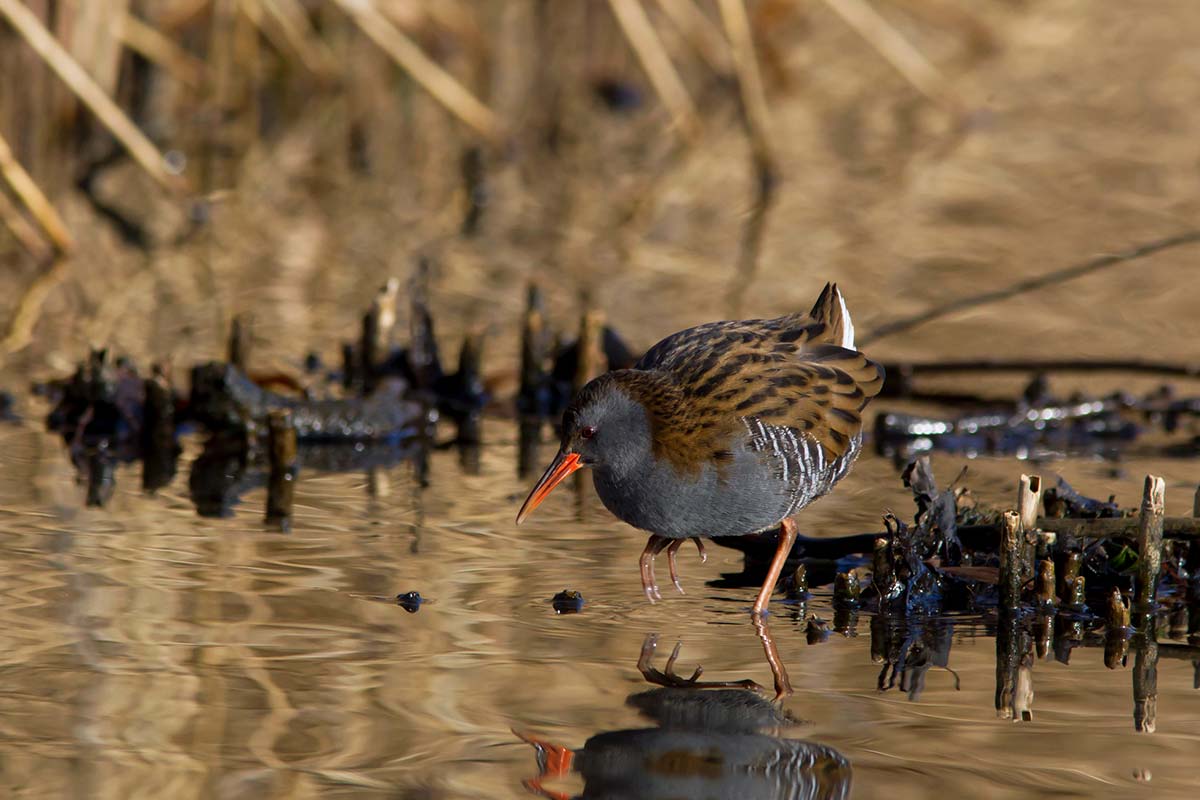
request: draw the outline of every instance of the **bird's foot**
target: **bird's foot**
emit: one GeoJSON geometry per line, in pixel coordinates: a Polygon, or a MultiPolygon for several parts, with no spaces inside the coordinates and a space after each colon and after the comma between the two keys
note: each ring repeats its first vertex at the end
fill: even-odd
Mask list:
{"type": "Polygon", "coordinates": [[[718,688],[737,688],[766,693],[764,687],[750,679],[731,681],[703,681],[699,680],[703,672],[703,666],[697,666],[691,676],[686,678],[675,673],[675,665],[681,649],[681,643],[676,643],[662,671],[653,667],[651,663],[657,648],[658,635],[651,633],[645,638],[637,667],[647,682],[664,687],[677,688],[709,689],[718,688]]]}
{"type": "MultiPolygon", "coordinates": [[[[667,554],[670,576],[677,591],[681,594],[685,594],[678,576],[676,555],[685,540],[681,539],[676,539],[671,542],[667,549],[667,554]]],[[[690,539],[696,543],[702,564],[707,561],[707,553],[703,541],[700,537],[690,537],[690,539]]]]}

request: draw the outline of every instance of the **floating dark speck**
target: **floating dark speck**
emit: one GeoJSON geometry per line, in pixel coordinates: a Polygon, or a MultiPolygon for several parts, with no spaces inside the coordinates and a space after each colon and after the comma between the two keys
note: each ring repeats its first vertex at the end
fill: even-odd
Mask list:
{"type": "Polygon", "coordinates": [[[571,590],[564,589],[552,598],[552,605],[556,613],[561,614],[567,614],[578,613],[582,610],[585,603],[584,597],[580,592],[571,590]]]}
{"type": "Polygon", "coordinates": [[[410,613],[416,613],[421,606],[424,600],[418,592],[414,591],[398,594],[396,599],[398,604],[403,608],[410,613]]]}

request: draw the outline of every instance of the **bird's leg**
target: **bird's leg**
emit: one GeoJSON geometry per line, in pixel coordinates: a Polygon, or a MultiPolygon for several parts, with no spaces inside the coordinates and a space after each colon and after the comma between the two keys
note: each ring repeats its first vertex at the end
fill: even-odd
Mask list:
{"type": "Polygon", "coordinates": [[[661,595],[656,584],[653,563],[655,557],[671,543],[670,539],[653,533],[649,538],[639,560],[639,565],[643,589],[647,598],[651,603],[661,599],[661,595]]]}
{"type": "Polygon", "coordinates": [[[768,570],[767,575],[758,595],[752,610],[753,615],[760,616],[766,613],[770,598],[797,536],[797,530],[795,524],[789,519],[784,519],[780,525],[780,532],[777,550],[768,570]]]}
{"type": "Polygon", "coordinates": [[[776,695],[774,699],[779,700],[794,693],[786,668],[779,655],[773,636],[770,631],[765,617],[755,614],[752,618],[757,633],[763,645],[765,654],[773,675],[776,695]]]}
{"type": "MultiPolygon", "coordinates": [[[[685,594],[678,577],[676,555],[685,540],[681,539],[674,539],[667,548],[667,555],[670,574],[672,580],[675,587],[680,594],[685,594]]],[[[702,539],[698,537],[688,537],[696,543],[702,563],[706,563],[707,555],[702,539]]]]}

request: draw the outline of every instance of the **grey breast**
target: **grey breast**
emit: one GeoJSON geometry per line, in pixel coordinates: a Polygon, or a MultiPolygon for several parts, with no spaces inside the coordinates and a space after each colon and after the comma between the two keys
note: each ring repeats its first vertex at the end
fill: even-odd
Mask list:
{"type": "Polygon", "coordinates": [[[664,459],[646,463],[645,469],[621,474],[601,468],[594,472],[596,489],[602,501],[614,514],[632,526],[669,538],[739,536],[768,530],[827,492],[846,474],[861,448],[861,437],[855,437],[845,455],[831,459],[816,441],[789,428],[765,425],[755,420],[746,420],[747,434],[733,450],[733,461],[719,468],[707,462],[697,475],[681,476],[664,459]]]}

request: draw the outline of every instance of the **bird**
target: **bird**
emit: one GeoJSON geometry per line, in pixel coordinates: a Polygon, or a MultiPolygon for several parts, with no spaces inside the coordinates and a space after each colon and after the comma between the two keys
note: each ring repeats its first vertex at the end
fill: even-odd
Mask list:
{"type": "Polygon", "coordinates": [[[777,549],[751,611],[757,618],[764,614],[798,532],[792,516],[830,491],[849,472],[862,447],[863,411],[884,385],[884,368],[856,349],[854,326],[842,292],[832,283],[827,283],[810,311],[773,318],[711,322],[674,333],[651,347],[631,368],[607,372],[583,386],[564,412],[559,450],[520,508],[516,521],[519,526],[564,478],[585,467],[591,468],[598,497],[613,515],[650,535],[639,561],[643,589],[650,602],[661,599],[652,567],[656,556],[666,549],[673,583],[682,592],[674,556],[684,541],[695,540],[704,559],[703,539],[779,531],[777,549]]]}

